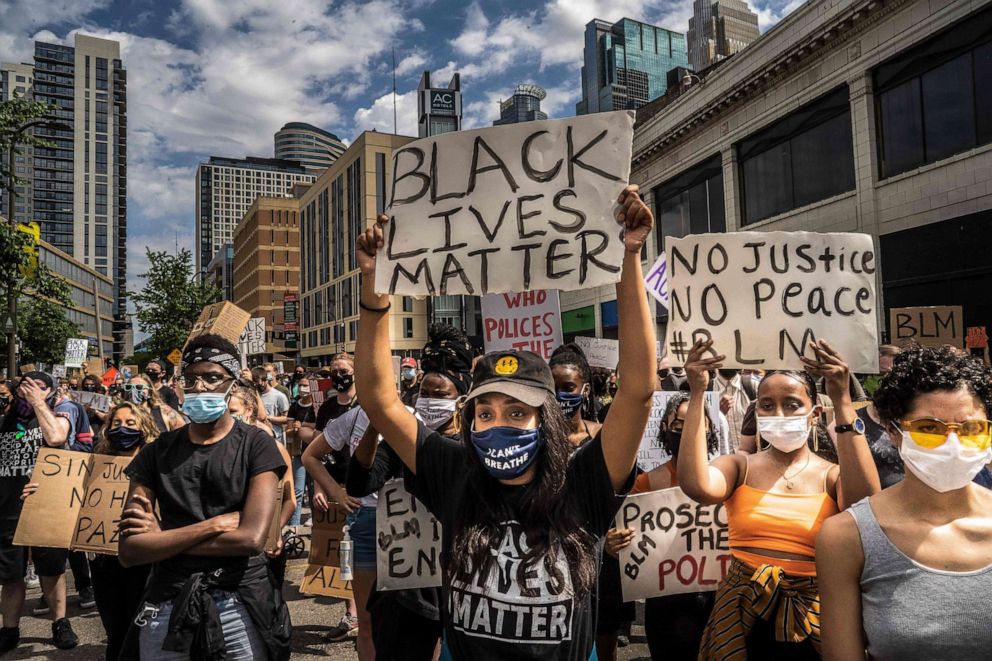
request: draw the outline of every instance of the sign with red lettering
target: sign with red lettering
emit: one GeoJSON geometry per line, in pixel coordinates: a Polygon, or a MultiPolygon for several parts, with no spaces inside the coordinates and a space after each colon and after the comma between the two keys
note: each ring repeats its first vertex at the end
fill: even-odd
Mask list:
{"type": "Polygon", "coordinates": [[[628,496],[616,516],[615,527],[634,529],[633,541],[619,553],[623,599],[628,602],[644,598],[715,590],[725,575],[731,559],[726,511],[723,504],[703,505],[692,500],[678,487],[628,496]]]}
{"type": "Polygon", "coordinates": [[[966,348],[971,349],[984,349],[988,348],[988,336],[986,326],[981,326],[977,327],[967,327],[966,348]]]}
{"type": "Polygon", "coordinates": [[[537,290],[522,293],[492,294],[482,297],[482,308],[485,352],[515,350],[524,350],[533,352],[548,360],[555,349],[563,343],[558,290],[537,290]]]}

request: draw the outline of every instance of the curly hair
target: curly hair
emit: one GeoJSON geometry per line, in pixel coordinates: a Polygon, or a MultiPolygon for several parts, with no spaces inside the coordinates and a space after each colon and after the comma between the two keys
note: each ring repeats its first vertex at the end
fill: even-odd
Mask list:
{"type": "MultiPolygon", "coordinates": [[[[669,398],[662,417],[662,422],[659,426],[657,440],[658,445],[670,455],[675,456],[673,450],[668,444],[665,435],[669,418],[675,415],[682,404],[688,402],[690,398],[690,393],[680,391],[669,398]]],[[[710,414],[709,407],[704,407],[705,418],[708,423],[706,431],[707,453],[711,456],[719,453],[719,437],[716,425],[710,414]]]]}
{"type": "Polygon", "coordinates": [[[589,395],[585,397],[582,407],[582,417],[587,420],[596,421],[595,403],[593,396],[592,371],[587,359],[580,347],[573,343],[562,345],[555,349],[549,362],[550,367],[560,366],[567,367],[574,367],[578,372],[584,383],[589,385],[589,395]]]}
{"type": "Polygon", "coordinates": [[[112,421],[118,411],[125,408],[130,410],[138,422],[139,427],[143,434],[142,446],[155,441],[159,435],[159,430],[154,420],[144,407],[126,401],[115,404],[108,412],[106,423],[102,426],[96,443],[93,449],[94,454],[117,454],[106,435],[111,428],[112,421]]]}
{"type": "Polygon", "coordinates": [[[906,349],[895,357],[892,369],[882,380],[873,397],[875,408],[883,420],[898,421],[911,409],[914,399],[921,394],[935,392],[950,392],[963,388],[981,401],[987,416],[992,409],[992,371],[976,359],[945,346],[937,347],[914,346],[906,349]]]}

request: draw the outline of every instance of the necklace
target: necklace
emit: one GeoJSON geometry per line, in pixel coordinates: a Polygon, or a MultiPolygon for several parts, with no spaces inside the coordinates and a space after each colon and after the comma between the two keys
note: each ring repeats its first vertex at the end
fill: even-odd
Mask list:
{"type": "Polygon", "coordinates": [[[810,461],[810,454],[808,450],[806,460],[802,468],[801,468],[790,476],[783,473],[783,477],[785,480],[785,485],[788,490],[792,490],[794,487],[792,480],[805,470],[808,466],[810,461]]]}

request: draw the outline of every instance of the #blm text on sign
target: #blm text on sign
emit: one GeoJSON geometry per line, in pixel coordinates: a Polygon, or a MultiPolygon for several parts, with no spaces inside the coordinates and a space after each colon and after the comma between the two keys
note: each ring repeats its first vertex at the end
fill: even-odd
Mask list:
{"type": "Polygon", "coordinates": [[[434,587],[441,587],[440,558],[441,525],[422,503],[406,490],[402,479],[392,479],[381,488],[377,502],[376,525],[377,585],[380,591],[434,587]]]}
{"type": "Polygon", "coordinates": [[[37,492],[25,500],[13,541],[16,545],[73,549],[112,555],[117,555],[118,527],[129,487],[129,481],[124,472],[132,458],[41,448],[30,481],[39,484],[37,492]]]}
{"type": "Polygon", "coordinates": [[[304,577],[299,590],[304,594],[349,598],[353,595],[351,581],[344,581],[340,575],[340,562],[339,551],[345,523],[348,513],[343,507],[335,503],[331,503],[328,511],[324,512],[314,509],[313,514],[310,555],[304,577]]]}
{"type": "Polygon", "coordinates": [[[716,590],[719,583],[725,576],[731,560],[727,517],[724,505],[703,505],[691,500],[679,487],[627,496],[615,519],[616,528],[634,529],[633,542],[619,552],[622,594],[625,602],[645,598],[716,590]]]}
{"type": "Polygon", "coordinates": [[[394,153],[392,182],[384,249],[377,258],[375,288],[380,294],[425,295],[477,295],[545,289],[571,290],[618,282],[624,250],[621,231],[614,218],[617,199],[629,179],[633,130],[633,111],[619,111],[558,120],[533,122],[451,133],[415,141],[394,153]]]}
{"type": "Polygon", "coordinates": [[[878,373],[875,273],[877,265],[870,235],[866,234],[793,232],[743,232],[739,233],[694,235],[680,239],[666,238],[669,297],[668,349],[673,366],[684,363],[695,339],[713,339],[713,352],[726,355],[725,368],[802,369],[800,356],[815,357],[810,345],[814,340],[825,339],[846,359],[852,372],[878,373]]]}
{"type": "Polygon", "coordinates": [[[892,308],[889,315],[890,325],[890,337],[893,344],[900,346],[915,344],[922,346],[937,347],[949,345],[959,348],[964,348],[965,331],[962,306],[934,306],[924,307],[892,308]]]}
{"type": "Polygon", "coordinates": [[[517,350],[531,351],[549,360],[553,351],[563,343],[558,290],[536,290],[518,293],[488,294],[482,298],[482,311],[484,335],[485,352],[517,350]]]}

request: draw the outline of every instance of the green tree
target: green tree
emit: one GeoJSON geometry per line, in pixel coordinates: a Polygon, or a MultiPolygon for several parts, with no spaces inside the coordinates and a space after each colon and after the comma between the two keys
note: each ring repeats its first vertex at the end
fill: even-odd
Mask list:
{"type": "Polygon", "coordinates": [[[156,356],[165,356],[175,348],[181,348],[185,342],[193,325],[204,307],[218,299],[222,292],[211,284],[200,280],[194,272],[191,252],[184,248],[174,255],[164,251],[153,251],[146,248],[146,255],[150,264],[149,272],[139,276],[146,281],[141,292],[128,292],[128,296],[135,304],[140,330],[149,334],[149,351],[156,356]]]}
{"type": "Polygon", "coordinates": [[[33,296],[21,299],[18,311],[18,335],[22,341],[21,354],[21,361],[28,363],[44,362],[50,364],[61,363],[63,359],[67,340],[78,335],[79,327],[67,318],[65,309],[72,304],[70,287],[66,282],[52,273],[46,268],[42,267],[36,279],[36,288],[33,296]]]}
{"type": "MultiPolygon", "coordinates": [[[[9,100],[0,102],[0,150],[4,155],[0,162],[0,186],[9,191],[12,185],[26,185],[28,181],[16,175],[16,168],[12,172],[9,167],[8,156],[11,148],[20,154],[19,146],[52,147],[52,142],[36,136],[30,131],[21,131],[25,125],[42,124],[43,120],[56,121],[54,114],[56,109],[55,105],[20,97],[16,97],[9,100]]],[[[0,209],[0,213],[6,215],[7,209],[0,209]]]]}

